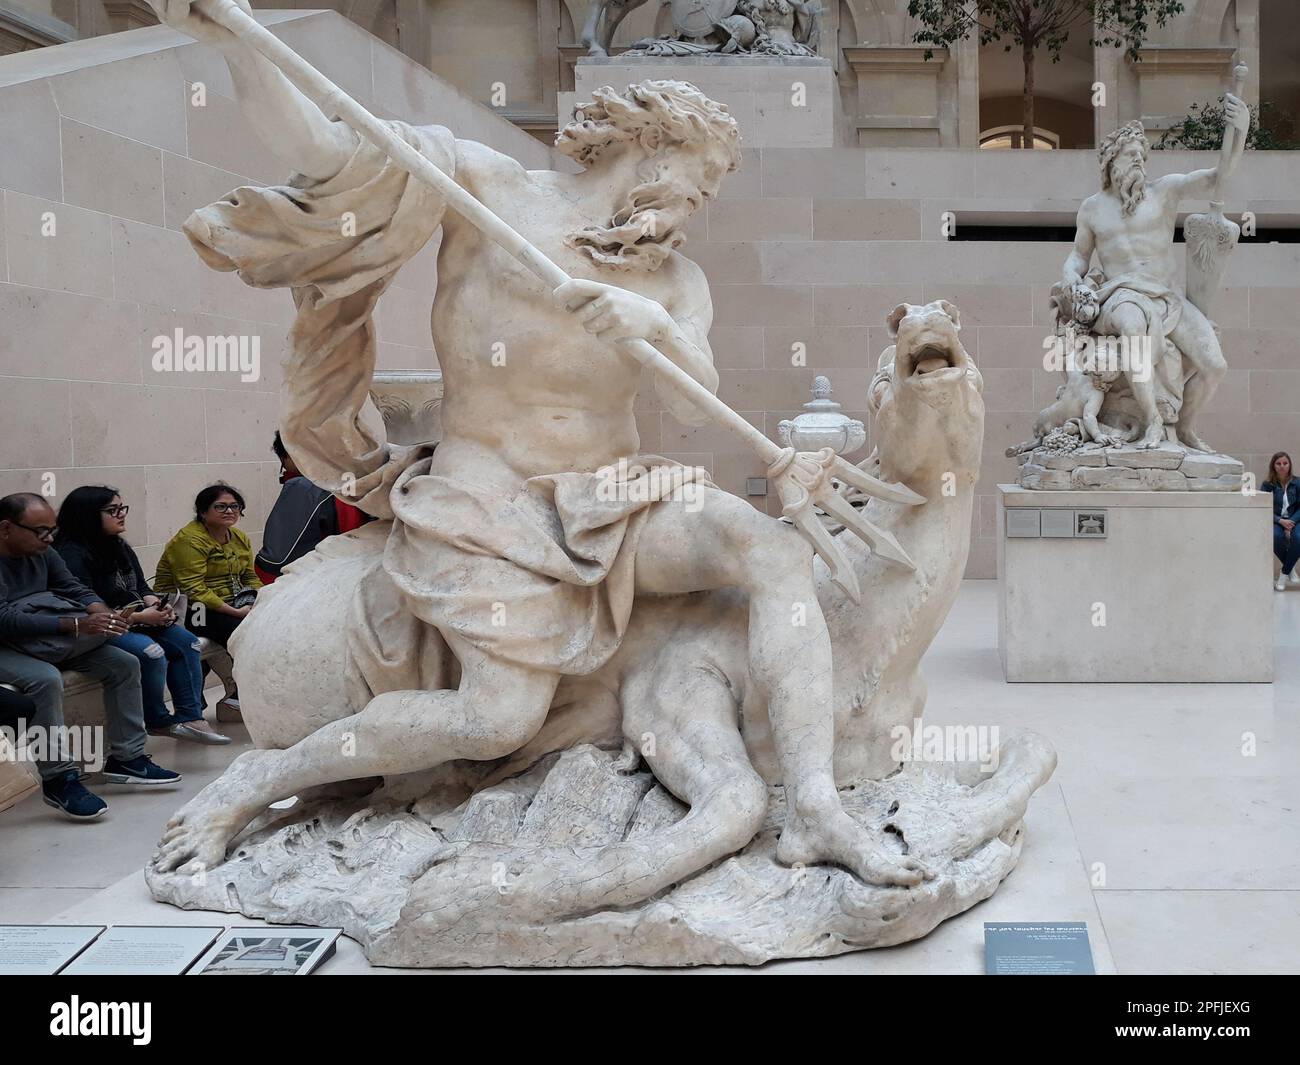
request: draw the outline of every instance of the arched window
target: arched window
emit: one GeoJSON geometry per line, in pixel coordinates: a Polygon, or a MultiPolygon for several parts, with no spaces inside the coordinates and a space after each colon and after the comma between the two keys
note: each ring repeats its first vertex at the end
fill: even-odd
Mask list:
{"type": "MultiPolygon", "coordinates": [[[[999,126],[980,132],[980,149],[1020,149],[1023,142],[1023,126],[999,126]]],[[[1059,148],[1060,136],[1048,130],[1035,126],[1033,147],[1037,150],[1051,150],[1059,148]]]]}

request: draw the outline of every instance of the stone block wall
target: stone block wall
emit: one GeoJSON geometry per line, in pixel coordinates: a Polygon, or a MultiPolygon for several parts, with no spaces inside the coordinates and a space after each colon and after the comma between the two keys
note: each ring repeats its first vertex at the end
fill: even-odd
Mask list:
{"type": "MultiPolygon", "coordinates": [[[[129,533],[149,568],[171,533],[186,520],[194,491],[218,478],[238,485],[250,499],[245,525],[255,539],[277,488],[269,442],[276,423],[279,354],[293,311],[288,293],[259,291],[203,267],[179,229],[189,212],[238,186],[285,180],[285,169],[261,147],[236,108],[224,65],[213,53],[159,26],[5,57],[0,64],[0,491],[40,490],[42,474],[54,473],[60,496],[79,483],[115,483],[132,504],[129,533]],[[245,384],[232,375],[158,374],[151,368],[152,340],[180,328],[187,334],[257,337],[263,375],[245,384]],[[193,106],[196,82],[207,89],[204,107],[193,106]],[[42,233],[52,215],[58,236],[42,233]]],[[[1041,368],[1048,291],[1069,249],[1060,243],[948,241],[941,231],[946,211],[959,226],[996,222],[1068,223],[1098,180],[1094,153],[781,146],[786,117],[745,150],[743,164],[693,222],[684,252],[705,267],[716,311],[711,338],[724,399],[770,435],[806,401],[815,373],[827,374],[844,409],[864,420],[869,378],[887,338],[883,319],[897,303],[949,298],[961,308],[964,340],[985,374],[988,420],[969,576],[994,577],[994,484],[1013,480],[1015,466],[1002,450],[1027,436],[1033,413],[1052,399],[1057,379],[1041,368]]],[[[1232,259],[1217,311],[1230,369],[1204,427],[1210,441],[1258,469],[1276,448],[1300,449],[1300,245],[1244,242],[1232,259]]],[[[382,115],[446,124],[461,136],[484,140],[535,169],[555,165],[547,147],[334,12],[260,14],[311,61],[382,115]]],[[[437,271],[432,246],[406,266],[380,303],[380,368],[434,368],[428,320],[437,271]]],[[[644,449],[708,466],[723,487],[742,495],[747,477],[762,477],[763,465],[715,429],[682,427],[645,388],[636,411],[644,449]]],[[[1300,154],[1251,153],[1229,189],[1229,213],[1255,210],[1262,226],[1300,219],[1300,154]]],[[[1208,165],[1211,155],[1156,152],[1151,161],[1156,174],[1208,165]]]]}
{"type": "MultiPolygon", "coordinates": [[[[884,318],[897,303],[949,299],[961,310],[962,338],[984,375],[987,412],[984,457],[974,516],[968,577],[996,577],[994,485],[1015,481],[1016,464],[1003,450],[1028,438],[1035,413],[1053,400],[1060,376],[1043,369],[1043,340],[1049,333],[1048,292],[1071,248],[1066,242],[948,240],[942,234],[945,212],[952,212],[957,224],[1072,224],[1080,200],[1100,187],[1096,156],[1091,150],[1046,152],[768,147],[746,151],[743,165],[694,224],[683,252],[705,266],[716,307],[711,342],[722,381],[720,394],[775,438],[777,422],[794,414],[817,373],[829,376],[836,400],[866,423],[867,388],[878,357],[889,342],[884,318]],[[790,365],[801,343],[807,365],[790,365]]],[[[1206,439],[1259,473],[1275,449],[1300,449],[1300,244],[1243,241],[1232,257],[1215,311],[1230,369],[1203,422],[1206,439]]],[[[1229,186],[1228,212],[1255,211],[1261,223],[1300,223],[1300,152],[1249,153],[1229,186]]],[[[723,487],[742,493],[746,477],[762,476],[761,464],[708,430],[684,430],[666,413],[659,422],[664,453],[705,453],[723,487]]],[[[1152,152],[1150,172],[1156,175],[1214,165],[1212,153],[1152,152]]],[[[1187,202],[1184,211],[1206,210],[1206,204],[1187,202]]]]}
{"type": "MultiPolygon", "coordinates": [[[[289,292],[256,290],[203,266],[179,228],[191,212],[240,186],[284,182],[289,171],[261,145],[235,105],[227,70],[217,54],[164,27],[151,27],[0,58],[0,493],[42,489],[51,474],[58,499],[81,483],[112,483],[132,507],[127,532],[150,573],[163,544],[191,515],[192,496],[204,485],[222,479],[240,488],[250,505],[242,525],[260,546],[260,528],[278,490],[278,464],[269,447],[277,421],[280,353],[294,310],[289,292]],[[179,330],[188,335],[236,337],[260,346],[260,378],[246,382],[233,372],[161,373],[153,369],[153,339],[179,330]]],[[[377,113],[418,122],[440,121],[537,167],[549,166],[549,149],[338,14],[285,12],[258,15],[281,37],[377,113]]],[[[436,248],[431,246],[405,266],[383,298],[378,316],[381,368],[435,368],[428,321],[436,278],[436,248]]]]}

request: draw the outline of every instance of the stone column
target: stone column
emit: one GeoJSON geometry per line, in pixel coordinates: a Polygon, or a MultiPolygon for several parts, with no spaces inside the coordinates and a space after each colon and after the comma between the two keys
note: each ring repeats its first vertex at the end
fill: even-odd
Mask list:
{"type": "Polygon", "coordinates": [[[1122,49],[1115,47],[1095,47],[1093,51],[1094,63],[1094,83],[1099,83],[1105,87],[1105,106],[1094,106],[1094,144],[1099,145],[1106,136],[1135,115],[1121,114],[1123,93],[1121,82],[1128,73],[1122,62],[1122,49]]]}
{"type": "Polygon", "coordinates": [[[947,108],[941,107],[947,88],[949,51],[945,48],[920,45],[866,45],[843,48],[844,55],[857,75],[856,123],[858,143],[863,146],[953,147],[959,139],[951,99],[947,108]],[[928,49],[933,54],[929,60],[924,57],[928,49]]]}
{"type": "Polygon", "coordinates": [[[957,130],[956,147],[964,149],[978,149],[981,129],[979,68],[980,48],[977,34],[972,34],[967,38],[957,43],[955,49],[957,108],[957,130]]]}
{"type": "Polygon", "coordinates": [[[427,8],[424,0],[396,0],[397,47],[405,55],[425,67],[430,67],[428,28],[425,12],[427,8]]]}

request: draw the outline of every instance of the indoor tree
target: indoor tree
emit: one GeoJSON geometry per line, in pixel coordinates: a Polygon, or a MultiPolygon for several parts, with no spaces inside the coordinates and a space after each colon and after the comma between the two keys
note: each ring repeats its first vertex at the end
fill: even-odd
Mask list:
{"type": "Polygon", "coordinates": [[[1090,29],[1093,46],[1122,47],[1135,60],[1153,22],[1159,27],[1185,10],[1180,0],[910,0],[907,12],[924,26],[913,35],[916,43],[948,46],[978,32],[981,44],[1003,41],[1005,52],[1020,47],[1024,71],[1022,148],[1033,148],[1034,112],[1034,66],[1036,50],[1045,48],[1053,63],[1059,61],[1062,48],[1073,30],[1090,29]]]}

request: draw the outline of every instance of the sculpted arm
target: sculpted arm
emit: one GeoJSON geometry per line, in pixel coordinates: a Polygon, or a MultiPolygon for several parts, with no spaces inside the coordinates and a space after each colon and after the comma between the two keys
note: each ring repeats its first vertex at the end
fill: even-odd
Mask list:
{"type": "MultiPolygon", "coordinates": [[[[155,9],[163,23],[219,50],[227,61],[241,109],[265,146],[295,171],[316,180],[325,180],[340,172],[358,145],[358,135],[342,122],[331,120],[272,64],[225,29],[210,20],[189,0],[155,0],[155,9]]],[[[247,0],[232,0],[245,11],[252,13],[247,0]]]]}
{"type": "Polygon", "coordinates": [[[1236,169],[1242,157],[1250,125],[1250,114],[1248,106],[1235,95],[1228,93],[1225,97],[1225,122],[1236,131],[1230,142],[1221,149],[1220,157],[1216,167],[1194,171],[1184,175],[1170,175],[1159,180],[1177,200],[1188,199],[1216,199],[1226,181],[1236,169]]]}
{"type": "MultiPolygon", "coordinates": [[[[716,394],[719,380],[706,337],[712,318],[711,300],[701,271],[699,278],[691,277],[680,307],[671,313],[660,303],[625,289],[590,280],[574,279],[554,290],[554,298],[576,315],[589,333],[613,341],[633,338],[646,340],[697,381],[716,394]]],[[[687,425],[703,424],[709,418],[669,384],[656,377],[657,390],[674,416],[687,425]]]]}
{"type": "MultiPolygon", "coordinates": [[[[673,327],[656,346],[670,359],[716,395],[719,384],[719,376],[713,364],[713,356],[707,337],[712,321],[712,306],[706,283],[702,277],[698,285],[691,288],[691,298],[684,308],[670,317],[673,327]]],[[[702,425],[709,419],[693,403],[681,396],[672,385],[656,374],[655,389],[678,422],[688,425],[702,425]]]]}
{"type": "Polygon", "coordinates": [[[1064,265],[1063,276],[1065,283],[1072,286],[1081,282],[1088,271],[1096,242],[1095,237],[1090,225],[1086,206],[1079,211],[1077,219],[1075,244],[1064,265]]]}

